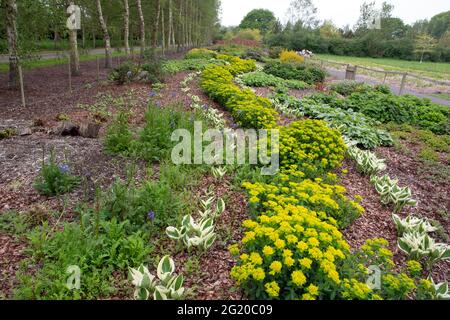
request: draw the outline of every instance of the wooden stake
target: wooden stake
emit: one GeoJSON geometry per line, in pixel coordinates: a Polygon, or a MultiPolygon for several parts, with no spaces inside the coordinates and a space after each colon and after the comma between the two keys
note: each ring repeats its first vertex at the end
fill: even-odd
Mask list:
{"type": "Polygon", "coordinates": [[[402,95],[404,91],[406,84],[406,79],[408,74],[406,72],[403,76],[400,89],[399,94],[400,95],[402,95]]]}
{"type": "Polygon", "coordinates": [[[388,74],[386,72],[385,74],[383,82],[383,85],[386,83],[387,77],[388,74]]]}
{"type": "Polygon", "coordinates": [[[99,82],[99,74],[100,70],[99,70],[100,68],[99,63],[99,59],[100,58],[96,57],[96,61],[97,77],[97,82],[99,82]]]}
{"type": "Polygon", "coordinates": [[[72,76],[71,72],[72,74],[71,65],[71,59],[69,54],[68,62],[69,78],[69,90],[71,94],[72,92],[72,76]]]}
{"type": "Polygon", "coordinates": [[[23,77],[22,68],[19,64],[18,68],[19,74],[19,78],[21,94],[22,105],[25,109],[26,105],[25,96],[24,92],[24,88],[23,77]]]}

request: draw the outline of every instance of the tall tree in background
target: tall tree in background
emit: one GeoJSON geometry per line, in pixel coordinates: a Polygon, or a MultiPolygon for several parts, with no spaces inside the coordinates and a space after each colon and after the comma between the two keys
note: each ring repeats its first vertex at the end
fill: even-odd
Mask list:
{"type": "Polygon", "coordinates": [[[420,55],[420,63],[422,63],[423,62],[425,53],[431,53],[435,50],[437,43],[436,39],[435,39],[431,36],[428,34],[421,34],[416,38],[415,45],[415,52],[419,53],[420,55]]]}
{"type": "Polygon", "coordinates": [[[9,58],[9,71],[8,75],[9,87],[13,89],[17,89],[19,84],[19,73],[18,69],[19,65],[18,48],[17,16],[17,5],[15,0],[4,0],[5,4],[6,20],[6,31],[8,44],[9,58]]]}
{"type": "Polygon", "coordinates": [[[313,4],[312,0],[293,0],[290,4],[289,8],[287,12],[287,16],[290,23],[294,25],[301,21],[303,26],[309,28],[313,28],[317,26],[319,22],[317,18],[317,9],[313,4]]]}
{"type": "Polygon", "coordinates": [[[146,45],[145,40],[145,22],[143,13],[142,8],[141,0],[136,0],[137,9],[139,18],[140,36],[140,53],[142,58],[144,55],[146,45]]]}
{"type": "Polygon", "coordinates": [[[124,22],[124,42],[125,52],[127,56],[130,54],[129,37],[129,33],[130,35],[129,29],[130,13],[128,0],[123,0],[124,10],[123,20],[124,22]]]}
{"type": "Polygon", "coordinates": [[[256,29],[260,30],[262,34],[266,34],[270,30],[273,28],[277,21],[273,12],[269,10],[265,9],[255,9],[248,13],[244,18],[241,23],[239,27],[243,29],[256,29]]]}
{"type": "Polygon", "coordinates": [[[96,0],[97,12],[100,24],[103,32],[103,36],[105,44],[105,68],[112,68],[112,59],[111,42],[110,37],[107,26],[104,19],[102,9],[101,0],[96,0]]]}
{"type": "MultiPolygon", "coordinates": [[[[70,53],[71,73],[75,76],[80,75],[80,60],[78,50],[78,32],[76,28],[72,29],[69,29],[69,35],[70,53]]],[[[71,19],[73,18],[71,17],[75,17],[75,5],[74,1],[70,1],[70,7],[69,5],[68,12],[72,15],[68,18],[71,19]]]]}

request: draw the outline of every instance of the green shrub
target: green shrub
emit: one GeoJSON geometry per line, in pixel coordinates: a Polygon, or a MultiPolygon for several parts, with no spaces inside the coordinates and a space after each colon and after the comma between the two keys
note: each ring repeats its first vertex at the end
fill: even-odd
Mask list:
{"type": "Polygon", "coordinates": [[[245,53],[240,56],[243,59],[252,60],[260,62],[265,62],[264,55],[263,51],[256,48],[251,48],[253,49],[248,49],[245,53]]]}
{"type": "Polygon", "coordinates": [[[147,261],[147,257],[151,249],[146,243],[146,236],[140,232],[131,234],[126,233],[128,221],[119,223],[115,220],[109,221],[103,221],[86,214],[82,217],[83,223],[65,223],[60,231],[54,231],[46,224],[33,230],[29,236],[30,250],[28,251],[31,255],[26,264],[27,268],[17,273],[18,284],[15,290],[15,297],[19,299],[44,299],[55,300],[78,299],[97,299],[101,297],[108,297],[116,292],[114,285],[117,279],[113,272],[119,272],[124,279],[128,268],[138,265],[147,261]],[[80,268],[81,274],[80,289],[69,290],[66,285],[70,275],[67,271],[69,266],[76,266],[80,268]],[[34,266],[35,272],[29,273],[28,266],[34,266]]]}
{"type": "Polygon", "coordinates": [[[281,53],[285,50],[283,47],[271,47],[269,51],[269,57],[272,59],[277,59],[279,58],[281,53]]]}
{"type": "Polygon", "coordinates": [[[394,122],[400,124],[411,124],[431,131],[437,134],[444,134],[450,132],[450,108],[431,103],[428,99],[421,99],[410,95],[400,96],[396,96],[392,94],[386,94],[374,91],[375,92],[357,93],[351,94],[345,101],[343,105],[340,102],[339,106],[348,109],[350,108],[363,113],[370,117],[383,123],[394,122]]]}
{"type": "Polygon", "coordinates": [[[214,59],[184,59],[182,60],[173,60],[165,61],[162,66],[162,69],[165,74],[173,74],[184,71],[200,71],[204,70],[207,66],[211,64],[218,65],[223,65],[226,63],[222,60],[214,59]]]}
{"type": "Polygon", "coordinates": [[[152,83],[158,83],[163,81],[164,79],[164,75],[162,63],[159,59],[154,59],[147,63],[142,66],[142,71],[144,71],[148,72],[148,76],[145,80],[152,83]]]}
{"type": "Polygon", "coordinates": [[[139,138],[134,145],[134,153],[138,156],[148,161],[159,161],[168,158],[173,147],[176,143],[170,140],[172,133],[177,129],[186,129],[193,132],[195,117],[187,112],[181,111],[179,107],[175,106],[171,107],[159,108],[152,103],[151,102],[145,115],[145,125],[139,134],[139,138]]]}
{"type": "Polygon", "coordinates": [[[217,54],[217,53],[211,50],[206,49],[202,48],[194,48],[187,53],[185,59],[209,59],[216,58],[217,54]]]}
{"type": "Polygon", "coordinates": [[[138,75],[139,71],[139,69],[134,63],[130,62],[124,62],[126,63],[122,63],[119,67],[115,68],[109,76],[110,81],[115,81],[117,84],[122,85],[126,83],[130,82],[138,75]]]}
{"type": "Polygon", "coordinates": [[[429,162],[439,162],[440,160],[439,154],[431,148],[426,147],[420,151],[419,156],[422,159],[429,162]]]}
{"type": "Polygon", "coordinates": [[[303,63],[291,63],[273,62],[269,62],[264,68],[264,72],[268,73],[281,78],[289,80],[298,80],[306,82],[308,84],[313,85],[317,83],[321,83],[325,80],[326,74],[325,70],[316,65],[303,63]]]}
{"type": "Polygon", "coordinates": [[[125,221],[129,221],[128,227],[133,231],[143,230],[152,231],[156,231],[166,227],[168,224],[177,222],[184,204],[180,198],[180,194],[175,193],[173,188],[166,183],[160,183],[153,181],[146,181],[139,187],[134,186],[134,181],[133,177],[129,177],[126,181],[117,180],[109,191],[105,195],[102,206],[102,211],[108,219],[116,219],[121,222],[125,221]]]}
{"type": "Polygon", "coordinates": [[[289,126],[280,128],[280,164],[282,168],[289,169],[295,168],[308,174],[317,175],[317,174],[340,166],[341,162],[344,158],[346,150],[346,146],[339,131],[327,127],[325,121],[311,120],[292,122],[289,126]]]}
{"type": "Polygon", "coordinates": [[[133,134],[129,128],[129,115],[125,112],[121,111],[116,117],[113,122],[108,129],[104,143],[106,150],[107,151],[113,154],[118,154],[129,155],[132,149],[133,134]]]}
{"type": "Polygon", "coordinates": [[[13,128],[7,128],[3,130],[0,130],[0,140],[10,138],[16,135],[17,135],[17,130],[13,128]]]}
{"type": "Polygon", "coordinates": [[[270,87],[285,86],[289,88],[303,90],[311,87],[303,81],[295,80],[287,80],[262,72],[254,72],[252,73],[248,73],[241,76],[241,79],[245,85],[255,87],[270,87]]]}
{"type": "Polygon", "coordinates": [[[54,151],[50,152],[50,158],[48,163],[43,162],[42,168],[40,172],[40,175],[37,179],[34,186],[37,191],[41,194],[47,196],[54,196],[59,195],[70,192],[79,184],[80,180],[79,178],[74,176],[70,173],[71,169],[67,163],[59,165],[56,162],[54,151]]]}

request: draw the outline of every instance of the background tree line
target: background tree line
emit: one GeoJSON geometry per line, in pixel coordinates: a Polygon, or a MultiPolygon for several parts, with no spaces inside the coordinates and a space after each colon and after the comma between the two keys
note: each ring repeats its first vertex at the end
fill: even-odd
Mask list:
{"type": "Polygon", "coordinates": [[[319,53],[354,56],[396,58],[408,60],[421,60],[450,62],[450,11],[444,12],[435,16],[429,20],[422,20],[409,25],[392,14],[394,7],[385,1],[379,14],[381,21],[381,29],[368,28],[376,8],[374,2],[366,2],[361,6],[359,19],[355,26],[348,25],[342,28],[338,28],[330,21],[320,21],[317,17],[317,10],[312,0],[293,0],[286,14],[287,23],[283,24],[268,9],[255,9],[247,15],[238,27],[221,29],[219,40],[242,36],[252,40],[263,39],[267,45],[284,47],[295,50],[307,49],[319,53]]]}

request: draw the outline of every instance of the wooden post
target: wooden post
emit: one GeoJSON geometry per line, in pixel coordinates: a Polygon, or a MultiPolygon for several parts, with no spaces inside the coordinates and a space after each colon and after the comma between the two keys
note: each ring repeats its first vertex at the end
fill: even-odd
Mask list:
{"type": "Polygon", "coordinates": [[[99,74],[100,70],[99,70],[100,68],[99,63],[99,59],[100,58],[96,57],[96,61],[97,75],[97,82],[99,82],[99,74]]]}
{"type": "Polygon", "coordinates": [[[22,69],[21,65],[18,66],[19,78],[21,94],[22,105],[25,109],[26,106],[24,90],[23,76],[22,69]]]}
{"type": "Polygon", "coordinates": [[[406,80],[408,73],[405,73],[402,78],[402,80],[400,88],[399,95],[402,95],[404,91],[406,84],[406,80]]]}
{"type": "Polygon", "coordinates": [[[388,75],[386,71],[385,74],[383,82],[383,86],[385,84],[387,79],[387,75],[388,75]]]}
{"type": "Polygon", "coordinates": [[[71,59],[69,54],[68,60],[68,64],[69,78],[69,90],[71,94],[72,92],[72,76],[71,63],[71,59]]]}

